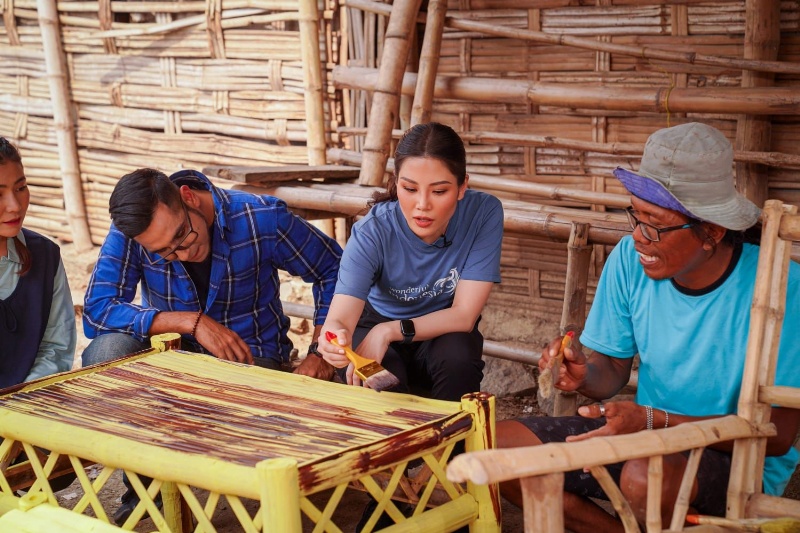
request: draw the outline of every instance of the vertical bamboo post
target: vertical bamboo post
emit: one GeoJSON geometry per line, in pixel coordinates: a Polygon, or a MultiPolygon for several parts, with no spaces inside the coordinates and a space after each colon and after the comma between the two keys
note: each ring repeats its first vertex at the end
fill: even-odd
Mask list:
{"type": "Polygon", "coordinates": [[[445,0],[430,0],[428,6],[425,31],[420,59],[420,65],[412,109],[411,126],[422,123],[430,122],[435,81],[438,68],[444,25],[447,9],[447,4],[445,0]]]}
{"type": "Polygon", "coordinates": [[[662,495],[663,473],[663,456],[657,455],[649,457],[646,509],[646,529],[647,533],[661,533],[662,529],[662,520],[661,507],[662,495]]]}
{"type": "MultiPolygon", "coordinates": [[[[791,242],[782,240],[778,234],[784,206],[779,200],[768,200],[763,211],[763,227],[751,313],[745,364],[740,395],[737,409],[738,415],[755,424],[765,423],[769,419],[771,407],[769,403],[760,403],[758,399],[759,386],[773,383],[785,306],[788,271],[791,254],[791,242]]],[[[740,519],[746,516],[746,504],[750,496],[761,491],[763,461],[766,449],[766,438],[735,440],[728,488],[727,507],[727,518],[740,519]]],[[[786,212],[797,213],[797,206],[791,206],[786,212]]]]}
{"type": "MultiPolygon", "coordinates": [[[[588,240],[590,225],[586,223],[572,223],[568,245],[568,254],[565,287],[565,296],[560,325],[562,335],[570,329],[576,332],[573,342],[576,346],[580,347],[579,335],[585,323],[588,279],[592,250],[592,246],[588,244],[588,240]]],[[[571,392],[557,391],[554,402],[553,416],[567,416],[576,414],[578,400],[577,393],[571,392]]]]}
{"type": "Polygon", "coordinates": [[[300,0],[299,5],[299,24],[304,85],[304,99],[306,116],[308,160],[311,166],[323,165],[326,163],[325,151],[326,147],[325,131],[324,100],[319,39],[319,14],[316,0],[300,0]]]}
{"type": "Polygon", "coordinates": [[[545,475],[524,478],[520,480],[522,490],[525,533],[564,533],[563,497],[564,485],[564,472],[559,472],[545,475]]]}
{"type": "MultiPolygon", "coordinates": [[[[465,439],[465,450],[469,452],[492,449],[496,448],[495,435],[495,396],[485,392],[479,392],[463,395],[461,402],[461,409],[472,414],[474,422],[474,431],[465,439]]],[[[478,504],[478,517],[475,523],[470,526],[471,533],[497,533],[502,520],[499,487],[497,483],[486,485],[477,485],[468,480],[467,485],[467,492],[474,497],[478,504]]]]}
{"type": "MultiPolygon", "coordinates": [[[[412,124],[412,110],[414,95],[402,94],[402,91],[400,95],[399,118],[399,126],[402,131],[407,130],[412,124]]],[[[419,69],[419,53],[418,55],[419,44],[418,33],[415,28],[411,35],[411,41],[409,45],[409,51],[406,66],[406,72],[418,73],[419,69]]]]}
{"type": "Polygon", "coordinates": [[[300,503],[299,478],[297,461],[289,458],[275,458],[259,462],[256,467],[260,485],[261,500],[260,504],[263,521],[263,532],[301,533],[302,529],[300,503]]]}
{"type": "MultiPolygon", "coordinates": [[[[746,13],[745,24],[744,59],[776,60],[780,42],[780,0],[745,0],[746,13]]],[[[735,145],[736,151],[769,151],[771,143],[771,124],[769,116],[742,115],[737,122],[735,145]]],[[[739,162],[735,164],[738,190],[759,206],[764,204],[768,196],[767,166],[753,163],[739,162]]],[[[743,70],[742,75],[741,87],[768,87],[774,85],[774,74],[749,70],[743,70]]]]}
{"type": "Polygon", "coordinates": [[[67,76],[66,59],[61,42],[60,29],[56,0],[36,0],[50,93],[52,99],[54,126],[56,134],[62,178],[64,201],[67,218],[77,251],[85,251],[93,248],[82,188],[74,122],[71,107],[70,88],[67,76]]]}
{"type": "Polygon", "coordinates": [[[391,143],[391,135],[399,110],[399,98],[410,41],[410,33],[414,31],[416,18],[420,8],[421,0],[396,0],[393,5],[386,32],[378,79],[372,101],[368,128],[363,151],[363,159],[359,180],[360,185],[382,186],[391,143]]]}

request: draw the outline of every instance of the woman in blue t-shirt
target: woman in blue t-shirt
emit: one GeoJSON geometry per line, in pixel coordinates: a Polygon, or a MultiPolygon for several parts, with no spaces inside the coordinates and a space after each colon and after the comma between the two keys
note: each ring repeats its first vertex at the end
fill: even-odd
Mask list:
{"type": "Polygon", "coordinates": [[[483,374],[482,348],[483,338],[478,328],[481,313],[494,283],[500,282],[500,255],[503,227],[503,211],[500,201],[493,196],[468,189],[465,148],[459,136],[452,128],[435,122],[411,127],[399,141],[395,154],[395,172],[385,192],[374,195],[370,212],[354,225],[342,258],[335,294],[321,335],[318,349],[327,361],[339,368],[347,367],[346,376],[348,384],[363,385],[341,348],[324,340],[326,331],[335,334],[340,344],[353,346],[360,355],[377,361],[401,381],[395,390],[415,393],[442,400],[459,400],[463,394],[479,390],[483,374]]]}

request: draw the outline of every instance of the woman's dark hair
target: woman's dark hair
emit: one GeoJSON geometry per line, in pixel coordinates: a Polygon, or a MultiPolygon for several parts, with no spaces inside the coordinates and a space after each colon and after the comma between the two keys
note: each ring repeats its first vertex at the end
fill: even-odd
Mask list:
{"type": "Polygon", "coordinates": [[[369,203],[371,205],[387,201],[397,200],[397,179],[403,164],[407,158],[420,157],[433,158],[441,161],[456,178],[459,186],[464,184],[466,177],[466,155],[463,142],[457,133],[450,127],[436,122],[416,125],[406,131],[400,140],[395,151],[394,162],[395,169],[385,192],[376,192],[369,203]]]}
{"type": "MultiPolygon", "coordinates": [[[[21,157],[17,148],[4,137],[0,137],[0,165],[14,163],[22,165],[21,157]]],[[[23,276],[31,269],[31,256],[29,250],[16,235],[13,239],[21,264],[19,275],[23,276]]]]}
{"type": "Polygon", "coordinates": [[[118,230],[131,239],[143,233],[152,223],[153,215],[160,202],[172,208],[178,208],[181,204],[180,189],[163,173],[157,170],[149,168],[142,168],[134,171],[120,178],[110,197],[109,204],[109,213],[114,224],[118,230]]]}

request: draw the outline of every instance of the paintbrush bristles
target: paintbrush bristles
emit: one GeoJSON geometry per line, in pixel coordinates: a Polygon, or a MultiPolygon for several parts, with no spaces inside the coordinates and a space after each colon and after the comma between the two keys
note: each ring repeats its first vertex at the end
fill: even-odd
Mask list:
{"type": "Polygon", "coordinates": [[[396,376],[385,369],[376,361],[365,366],[354,369],[355,373],[373,390],[380,391],[392,388],[399,384],[399,380],[396,376]]]}
{"type": "Polygon", "coordinates": [[[397,386],[400,380],[394,375],[385,369],[376,361],[361,356],[355,352],[348,346],[343,346],[339,343],[335,334],[328,330],[325,335],[326,339],[333,344],[340,347],[344,350],[346,357],[353,363],[354,369],[354,373],[360,377],[369,387],[378,392],[397,386]]]}

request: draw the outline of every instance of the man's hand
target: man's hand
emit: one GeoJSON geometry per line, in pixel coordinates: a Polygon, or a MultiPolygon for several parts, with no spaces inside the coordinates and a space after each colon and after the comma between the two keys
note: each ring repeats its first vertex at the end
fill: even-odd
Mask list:
{"type": "Polygon", "coordinates": [[[631,401],[622,401],[618,402],[607,402],[603,404],[597,404],[583,406],[578,409],[578,414],[588,418],[599,418],[604,415],[601,412],[601,405],[606,419],[606,425],[586,433],[567,437],[565,441],[570,442],[582,441],[597,436],[605,436],[634,433],[646,429],[646,416],[644,407],[631,401]]]}
{"type": "MultiPolygon", "coordinates": [[[[564,348],[564,356],[563,361],[559,368],[559,374],[553,377],[553,382],[555,387],[561,390],[568,391],[576,391],[584,382],[587,372],[587,359],[581,350],[574,346],[564,348]]],[[[563,337],[559,336],[554,339],[542,350],[542,354],[538,364],[540,372],[546,368],[550,360],[556,357],[561,347],[563,337]]]]}
{"type": "Polygon", "coordinates": [[[304,359],[298,367],[292,372],[294,373],[326,381],[332,381],[335,372],[335,368],[321,357],[309,353],[304,359]]]}
{"type": "Polygon", "coordinates": [[[199,343],[213,355],[220,359],[240,362],[250,364],[254,363],[253,357],[249,346],[242,340],[240,336],[233,331],[223,326],[216,321],[204,314],[202,314],[197,326],[195,337],[199,343]]]}

